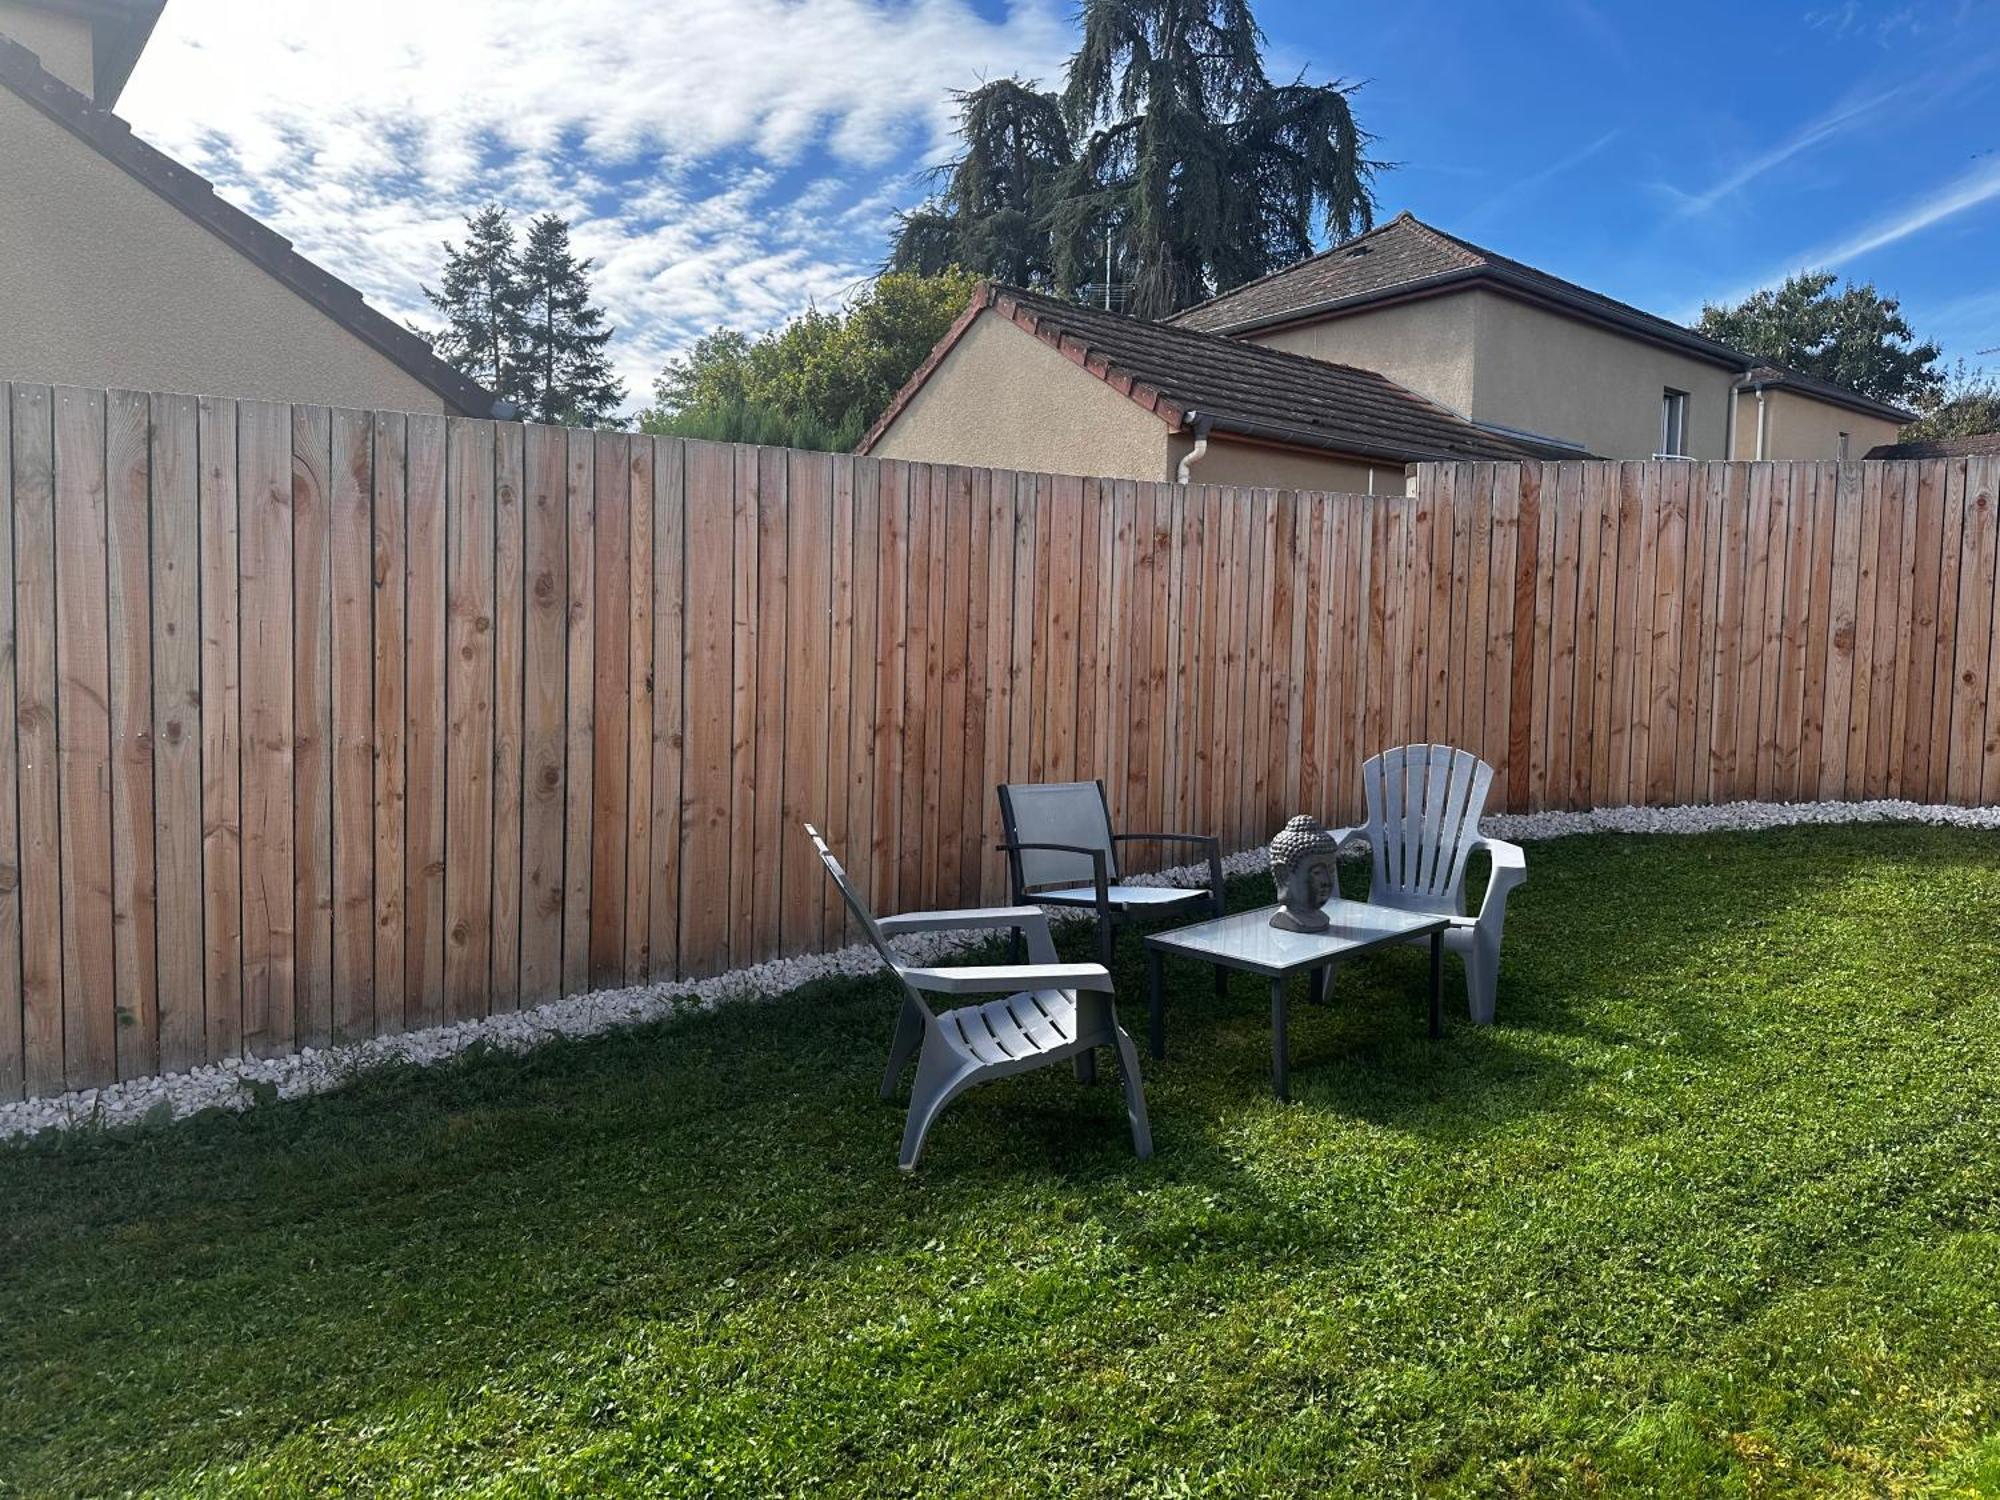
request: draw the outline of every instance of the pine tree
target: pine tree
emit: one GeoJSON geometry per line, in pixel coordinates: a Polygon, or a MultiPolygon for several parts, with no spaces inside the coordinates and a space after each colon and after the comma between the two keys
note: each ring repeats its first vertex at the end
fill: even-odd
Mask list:
{"type": "Polygon", "coordinates": [[[613,334],[602,309],[592,304],[588,276],[592,263],[571,253],[568,222],[551,212],[531,220],[518,268],[525,349],[520,397],[524,419],[560,425],[604,425],[624,399],[624,386],[613,373],[605,348],[613,334]]]}
{"type": "Polygon", "coordinates": [[[438,292],[424,286],[425,293],[448,326],[433,338],[433,348],[446,362],[502,399],[517,400],[521,391],[526,340],[523,322],[520,264],[515,248],[515,231],[504,207],[491,203],[465,220],[468,233],[463,248],[444,243],[445,265],[438,292]]]}
{"type": "Polygon", "coordinates": [[[955,264],[989,276],[1069,293],[1105,273],[1125,286],[1127,311],[1158,318],[1312,253],[1316,229],[1340,239],[1372,224],[1374,163],[1351,108],[1352,85],[1272,82],[1262,67],[1262,37],[1247,0],[1081,0],[1082,39],[1059,95],[1007,78],[959,97],[962,155],[938,170],[939,192],[902,221],[889,262],[894,268],[933,271],[955,264]]]}

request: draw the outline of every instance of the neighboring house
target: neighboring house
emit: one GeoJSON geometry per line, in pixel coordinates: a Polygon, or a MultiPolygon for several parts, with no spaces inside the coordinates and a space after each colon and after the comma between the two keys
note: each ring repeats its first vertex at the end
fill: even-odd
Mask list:
{"type": "Polygon", "coordinates": [[[1190,474],[1207,481],[1400,493],[1404,465],[1429,459],[1579,458],[1838,459],[1893,441],[1911,414],[1801,373],[1777,368],[1684,328],[1447,235],[1405,214],[1373,231],[1153,325],[1006,287],[985,289],[872,429],[862,450],[886,456],[1154,479],[1174,476],[1209,421],[1209,446],[1190,474]]]}
{"type": "Polygon", "coordinates": [[[865,437],[859,450],[879,456],[1156,481],[1175,479],[1368,493],[1403,493],[1406,465],[1423,460],[1525,458],[1531,447],[1482,429],[1375,371],[1312,359],[1162,323],[1149,323],[1020,290],[987,284],[865,437]]]}
{"type": "Polygon", "coordinates": [[[1183,312],[1175,324],[1376,369],[1486,428],[1604,458],[1838,459],[1892,440],[1913,414],[1799,372],[1783,370],[1690,330],[1457,238],[1405,214],[1368,233],[1183,312]]]}
{"type": "Polygon", "coordinates": [[[207,181],[135,138],[111,111],[163,8],[164,0],[0,0],[0,284],[0,378],[487,416],[495,412],[492,395],[436,357],[420,337],[367,305],[358,291],[297,254],[287,241],[217,196],[207,181]]]}
{"type": "Polygon", "coordinates": [[[1864,456],[1869,459],[1890,460],[1913,460],[1984,456],[2000,457],[2000,431],[1954,438],[1923,440],[1885,444],[1869,450],[1864,456]]]}

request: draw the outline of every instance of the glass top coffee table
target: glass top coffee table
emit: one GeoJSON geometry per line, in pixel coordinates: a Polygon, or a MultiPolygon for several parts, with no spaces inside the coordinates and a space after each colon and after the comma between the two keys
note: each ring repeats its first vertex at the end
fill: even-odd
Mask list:
{"type": "Polygon", "coordinates": [[[1341,959],[1429,934],[1430,940],[1429,1013],[1430,1037],[1442,1036],[1441,977],[1442,940],[1450,919],[1441,915],[1401,911],[1337,898],[1324,908],[1332,921],[1328,929],[1313,934],[1271,927],[1275,905],[1221,917],[1146,937],[1150,1042],[1153,1057],[1165,1056],[1164,1015],[1161,969],[1163,955],[1171,954],[1262,976],[1270,980],[1273,1030],[1273,1085],[1278,1098],[1288,1099],[1287,982],[1298,971],[1310,973],[1313,999],[1323,999],[1328,970],[1341,959]]]}

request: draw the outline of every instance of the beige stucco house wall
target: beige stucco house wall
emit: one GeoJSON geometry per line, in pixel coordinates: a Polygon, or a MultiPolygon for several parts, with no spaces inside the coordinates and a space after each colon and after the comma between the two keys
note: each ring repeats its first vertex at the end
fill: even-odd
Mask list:
{"type": "Polygon", "coordinates": [[[86,96],[92,95],[94,82],[93,37],[88,22],[78,17],[26,6],[13,0],[0,0],[0,34],[9,37],[38,54],[43,68],[86,96]]]}
{"type": "MultiPolygon", "coordinates": [[[[1757,397],[1735,389],[1737,371],[1480,287],[1383,307],[1365,308],[1322,321],[1242,334],[1251,341],[1303,355],[1375,369],[1476,423],[1550,439],[1605,458],[1650,458],[1660,449],[1662,399],[1669,388],[1688,393],[1686,455],[1696,459],[1757,458],[1757,397]],[[1734,429],[1728,411],[1737,404],[1734,429]]],[[[1895,442],[1898,424],[1790,389],[1771,388],[1765,394],[1763,458],[1826,461],[1840,457],[1840,433],[1849,434],[1848,454],[1856,458],[1876,444],[1895,442]]]]}
{"type": "Polygon", "coordinates": [[[1737,392],[1737,421],[1732,459],[1820,460],[1859,459],[1875,446],[1897,442],[1900,429],[1897,423],[1814,399],[1795,391],[1770,387],[1760,392],[1737,392]],[[1759,452],[1760,395],[1762,399],[1763,451],[1759,452]],[[1841,436],[1848,434],[1846,453],[1842,453],[1841,436]]]}
{"type": "Polygon", "coordinates": [[[1471,415],[1475,401],[1474,370],[1476,334],[1474,294],[1469,292],[1383,307],[1364,309],[1337,318],[1242,335],[1246,341],[1325,361],[1377,371],[1464,417],[1471,415]]]}
{"type": "Polygon", "coordinates": [[[0,260],[10,286],[0,301],[0,377],[94,386],[168,390],[427,412],[447,410],[440,396],[16,95],[0,89],[0,260]]]}
{"type": "Polygon", "coordinates": [[[1375,369],[1476,423],[1532,434],[1606,458],[1651,458],[1660,448],[1662,398],[1668,387],[1689,393],[1688,446],[1690,457],[1723,458],[1732,371],[1479,288],[1389,306],[1359,310],[1323,321],[1244,335],[1253,341],[1303,355],[1375,369]]]}
{"type": "Polygon", "coordinates": [[[878,457],[1154,481],[1172,478],[1166,424],[1003,316],[989,309],[979,314],[871,450],[878,457]]]}
{"type": "Polygon", "coordinates": [[[1650,458],[1660,451],[1663,396],[1668,388],[1688,393],[1686,455],[1698,459],[1723,459],[1734,371],[1488,291],[1477,291],[1473,420],[1571,443],[1597,456],[1626,459],[1650,458]]]}
{"type": "MultiPolygon", "coordinates": [[[[1405,487],[1404,465],[1374,466],[1333,455],[1321,456],[1293,449],[1213,436],[1206,452],[1190,471],[1190,482],[1362,494],[1403,494],[1405,487]]],[[[1179,465],[1193,451],[1194,439],[1189,434],[1175,434],[1170,440],[1165,478],[1176,477],[1179,465]]]]}

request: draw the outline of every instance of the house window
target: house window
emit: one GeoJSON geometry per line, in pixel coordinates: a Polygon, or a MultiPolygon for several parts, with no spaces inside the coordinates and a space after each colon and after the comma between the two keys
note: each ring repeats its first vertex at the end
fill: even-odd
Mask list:
{"type": "Polygon", "coordinates": [[[1658,457],[1686,457],[1686,428],[1688,393],[1667,387],[1663,392],[1661,440],[1658,457]]]}
{"type": "Polygon", "coordinates": [[[1844,462],[1848,460],[1850,455],[1850,434],[1844,430],[1838,433],[1838,459],[1844,462]]]}

